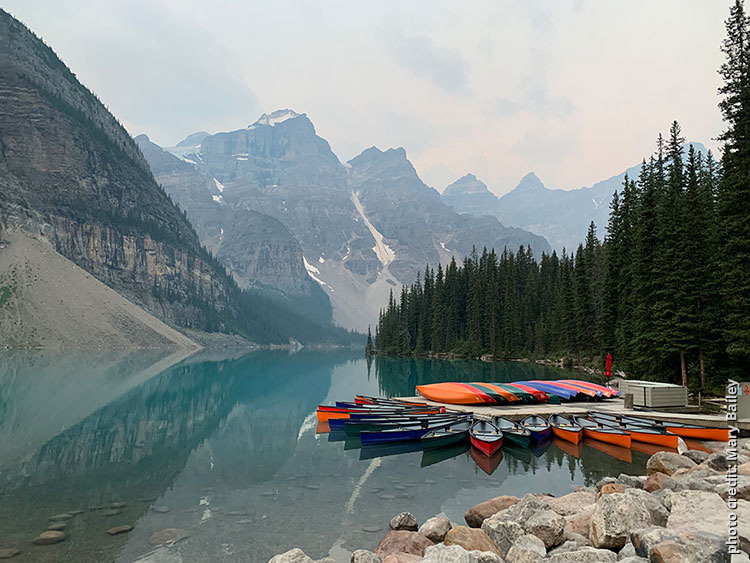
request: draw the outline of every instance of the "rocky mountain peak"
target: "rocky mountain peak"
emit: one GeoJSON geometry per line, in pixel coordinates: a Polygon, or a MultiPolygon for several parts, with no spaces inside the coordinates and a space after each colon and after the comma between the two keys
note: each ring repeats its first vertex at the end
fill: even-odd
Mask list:
{"type": "Polygon", "coordinates": [[[477,194],[489,192],[487,186],[472,173],[468,173],[455,181],[444,189],[443,195],[462,195],[477,194]]]}
{"type": "Polygon", "coordinates": [[[534,172],[530,172],[524,176],[514,190],[523,191],[529,191],[542,189],[546,189],[542,181],[538,178],[534,172]]]}
{"type": "Polygon", "coordinates": [[[305,114],[301,114],[289,109],[279,109],[269,114],[265,113],[260,116],[259,119],[248,127],[250,129],[263,125],[268,126],[274,126],[285,121],[301,117],[306,117],[305,114]]]}
{"type": "Polygon", "coordinates": [[[180,147],[195,147],[200,145],[204,139],[210,135],[207,131],[200,131],[191,134],[181,141],[175,146],[180,147]]]}

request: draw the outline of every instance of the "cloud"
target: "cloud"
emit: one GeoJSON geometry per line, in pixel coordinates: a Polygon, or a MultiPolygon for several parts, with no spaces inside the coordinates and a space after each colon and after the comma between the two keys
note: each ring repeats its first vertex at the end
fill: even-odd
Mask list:
{"type": "Polygon", "coordinates": [[[577,109],[571,98],[550,95],[546,87],[540,83],[523,88],[517,101],[504,97],[500,97],[489,100],[485,105],[484,112],[487,116],[498,117],[514,116],[526,112],[542,117],[565,117],[571,114],[577,109]]]}
{"type": "Polygon", "coordinates": [[[418,76],[428,79],[436,86],[448,92],[455,93],[467,91],[467,75],[469,68],[469,64],[458,52],[437,46],[433,42],[431,38],[421,35],[409,37],[405,36],[399,28],[393,27],[383,33],[380,39],[397,64],[418,76]]]}

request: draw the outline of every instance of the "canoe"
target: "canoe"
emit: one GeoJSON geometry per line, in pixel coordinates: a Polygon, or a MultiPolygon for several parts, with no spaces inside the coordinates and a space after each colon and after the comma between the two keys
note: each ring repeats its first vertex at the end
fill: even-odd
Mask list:
{"type": "Polygon", "coordinates": [[[411,406],[424,407],[428,406],[427,403],[407,401],[398,399],[380,398],[360,395],[356,395],[355,399],[355,403],[360,404],[368,404],[391,405],[398,405],[411,406]]]}
{"type": "Polygon", "coordinates": [[[563,400],[568,400],[575,399],[578,393],[577,391],[567,389],[553,385],[547,382],[537,381],[524,381],[523,384],[543,391],[551,396],[556,396],[563,400]]]}
{"type": "Polygon", "coordinates": [[[489,421],[478,420],[473,423],[470,430],[470,437],[471,445],[482,453],[487,456],[491,456],[501,448],[503,439],[503,435],[502,431],[489,421]]]}
{"type": "Polygon", "coordinates": [[[540,402],[546,402],[550,399],[547,393],[543,391],[527,385],[521,382],[513,382],[506,385],[508,385],[517,388],[522,392],[528,393],[534,396],[535,399],[540,402]]]}
{"type": "Polygon", "coordinates": [[[585,385],[582,385],[577,382],[570,380],[561,381],[555,382],[562,385],[567,385],[582,392],[590,391],[594,393],[595,398],[601,398],[607,396],[602,390],[598,389],[593,389],[585,385]]]}
{"type": "Polygon", "coordinates": [[[662,429],[684,438],[689,438],[716,441],[729,441],[730,437],[730,428],[712,427],[670,422],[666,421],[659,421],[643,417],[628,415],[615,415],[594,411],[597,415],[619,421],[621,420],[627,423],[632,424],[662,429]]]}
{"type": "Polygon", "coordinates": [[[599,423],[587,418],[581,417],[575,417],[574,422],[583,427],[583,431],[585,436],[596,440],[626,448],[630,448],[631,444],[631,435],[626,431],[614,428],[605,427],[599,423]]]}
{"type": "Polygon", "coordinates": [[[653,444],[659,446],[676,450],[679,444],[680,438],[675,434],[670,433],[657,427],[650,428],[645,426],[614,421],[613,420],[599,417],[594,413],[589,413],[590,417],[594,420],[605,426],[615,428],[629,432],[632,440],[653,444]]]}
{"type": "Polygon", "coordinates": [[[455,423],[455,420],[446,422],[442,421],[433,426],[411,425],[392,427],[384,430],[364,431],[360,432],[360,439],[363,446],[375,444],[415,440],[419,440],[428,432],[437,428],[445,427],[455,423]]]}
{"type": "Polygon", "coordinates": [[[424,449],[428,449],[439,448],[466,441],[472,424],[469,420],[465,420],[455,422],[448,426],[441,428],[437,428],[428,432],[420,438],[424,449]]]}
{"type": "MultiPolygon", "coordinates": [[[[544,383],[568,390],[573,391],[580,395],[584,395],[591,398],[594,398],[598,395],[595,391],[581,387],[574,386],[560,381],[541,381],[544,383]]],[[[533,380],[533,382],[537,382],[537,380],[533,380]]]]}
{"type": "Polygon", "coordinates": [[[470,446],[467,440],[447,447],[423,450],[420,467],[427,467],[435,464],[458,456],[468,451],[470,446]]]}
{"type": "MultiPolygon", "coordinates": [[[[320,406],[316,413],[317,419],[321,422],[328,421],[332,419],[342,419],[350,418],[359,414],[364,415],[372,414],[373,409],[348,409],[333,407],[320,406]]],[[[409,414],[440,414],[444,408],[440,407],[434,407],[429,409],[394,409],[390,410],[382,409],[378,410],[378,414],[398,415],[409,414]]]]}
{"type": "Polygon", "coordinates": [[[492,420],[493,424],[499,428],[503,432],[504,440],[506,443],[510,442],[524,448],[528,448],[531,442],[531,432],[517,423],[503,417],[495,416],[492,420]]]}
{"type": "Polygon", "coordinates": [[[532,442],[537,442],[547,439],[551,434],[551,429],[549,423],[541,417],[533,415],[532,416],[528,416],[521,421],[521,425],[530,431],[532,440],[532,442]]]}
{"type": "Polygon", "coordinates": [[[577,445],[582,438],[583,430],[581,426],[576,424],[566,417],[559,415],[553,415],[548,419],[554,436],[577,445]]]}
{"type": "MultiPolygon", "coordinates": [[[[445,423],[451,423],[460,420],[458,417],[441,417],[439,418],[420,420],[380,421],[346,421],[342,432],[349,436],[358,436],[364,431],[380,431],[402,427],[422,427],[430,429],[439,427],[445,423]]],[[[466,419],[471,417],[463,417],[466,419]]]]}
{"type": "Polygon", "coordinates": [[[536,397],[532,394],[521,389],[509,383],[494,383],[490,384],[486,384],[502,390],[514,396],[519,400],[524,403],[533,403],[537,402],[536,397]]]}
{"type": "Polygon", "coordinates": [[[456,404],[495,404],[496,400],[483,392],[468,385],[459,383],[452,383],[439,383],[416,386],[416,390],[422,396],[430,400],[443,403],[456,404]]]}
{"type": "Polygon", "coordinates": [[[493,398],[499,404],[503,404],[507,402],[517,402],[521,399],[520,395],[513,390],[501,384],[484,382],[473,382],[468,384],[493,398]]]}
{"type": "Polygon", "coordinates": [[[577,380],[561,380],[562,382],[575,384],[595,390],[599,390],[605,395],[609,397],[614,397],[619,396],[619,391],[613,388],[601,385],[592,382],[577,380]]]}
{"type": "Polygon", "coordinates": [[[503,451],[499,450],[491,456],[486,456],[480,451],[473,447],[470,450],[471,457],[479,468],[488,475],[491,475],[497,469],[503,458],[503,451]]]}

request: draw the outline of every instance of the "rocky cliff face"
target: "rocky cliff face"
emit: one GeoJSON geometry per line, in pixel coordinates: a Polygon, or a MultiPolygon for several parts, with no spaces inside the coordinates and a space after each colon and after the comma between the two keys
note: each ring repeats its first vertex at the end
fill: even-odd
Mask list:
{"type": "MultiPolygon", "coordinates": [[[[202,246],[186,215],[177,208],[155,180],[136,143],[91,92],[81,85],[54,53],[18,21],[0,9],[0,240],[5,229],[19,230],[50,243],[61,254],[125,296],[174,326],[212,331],[238,332],[262,342],[287,342],[290,336],[305,341],[335,336],[288,308],[283,310],[256,294],[242,293],[218,263],[202,246]]],[[[176,189],[199,189],[188,181],[184,167],[171,170],[176,189]]]]}
{"type": "MultiPolygon", "coordinates": [[[[365,329],[368,323],[374,322],[390,291],[413,282],[427,263],[447,262],[454,256],[459,259],[470,252],[473,245],[499,248],[530,244],[539,252],[550,248],[544,239],[518,229],[507,229],[494,218],[476,219],[458,214],[441,201],[439,193],[423,183],[402,148],[383,151],[373,147],[344,165],[338,159],[327,142],[316,134],[312,122],[304,115],[288,110],[280,110],[263,116],[245,129],[203,137],[198,146],[187,140],[176,147],[166,149],[210,180],[207,189],[218,189],[211,196],[232,210],[250,210],[277,219],[300,244],[307,272],[327,293],[333,305],[335,321],[348,328],[365,329]]],[[[194,223],[200,235],[211,210],[196,206],[194,223]]],[[[253,259],[235,252],[231,270],[237,272],[253,259]]],[[[235,242],[238,249],[249,239],[237,234],[235,242]]],[[[165,173],[163,185],[172,182],[169,173],[165,173]]],[[[180,190],[186,193],[193,189],[182,186],[180,190]]]]}

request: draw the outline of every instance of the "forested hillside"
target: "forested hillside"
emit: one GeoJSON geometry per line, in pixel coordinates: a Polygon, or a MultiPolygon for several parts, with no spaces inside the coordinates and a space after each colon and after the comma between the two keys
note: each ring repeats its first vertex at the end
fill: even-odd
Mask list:
{"type": "Polygon", "coordinates": [[[473,357],[488,354],[498,358],[568,356],[600,362],[608,352],[614,356],[615,368],[636,376],[707,385],[746,374],[750,364],[750,273],[747,262],[750,257],[750,50],[747,18],[740,2],[736,3],[727,22],[726,61],[720,70],[724,83],[720,105],[727,127],[723,135],[723,156],[719,164],[710,153],[705,158],[690,145],[686,152],[680,125],[673,121],[667,140],[659,134],[655,153],[644,161],[639,178],[625,178],[622,188],[613,194],[605,239],[599,242],[593,222],[585,241],[574,252],[545,254],[537,261],[528,247],[498,255],[492,250],[471,254],[460,268],[453,261],[446,270],[427,268],[422,279],[393,299],[381,313],[375,336],[378,354],[431,354],[452,353],[473,357]]]}

